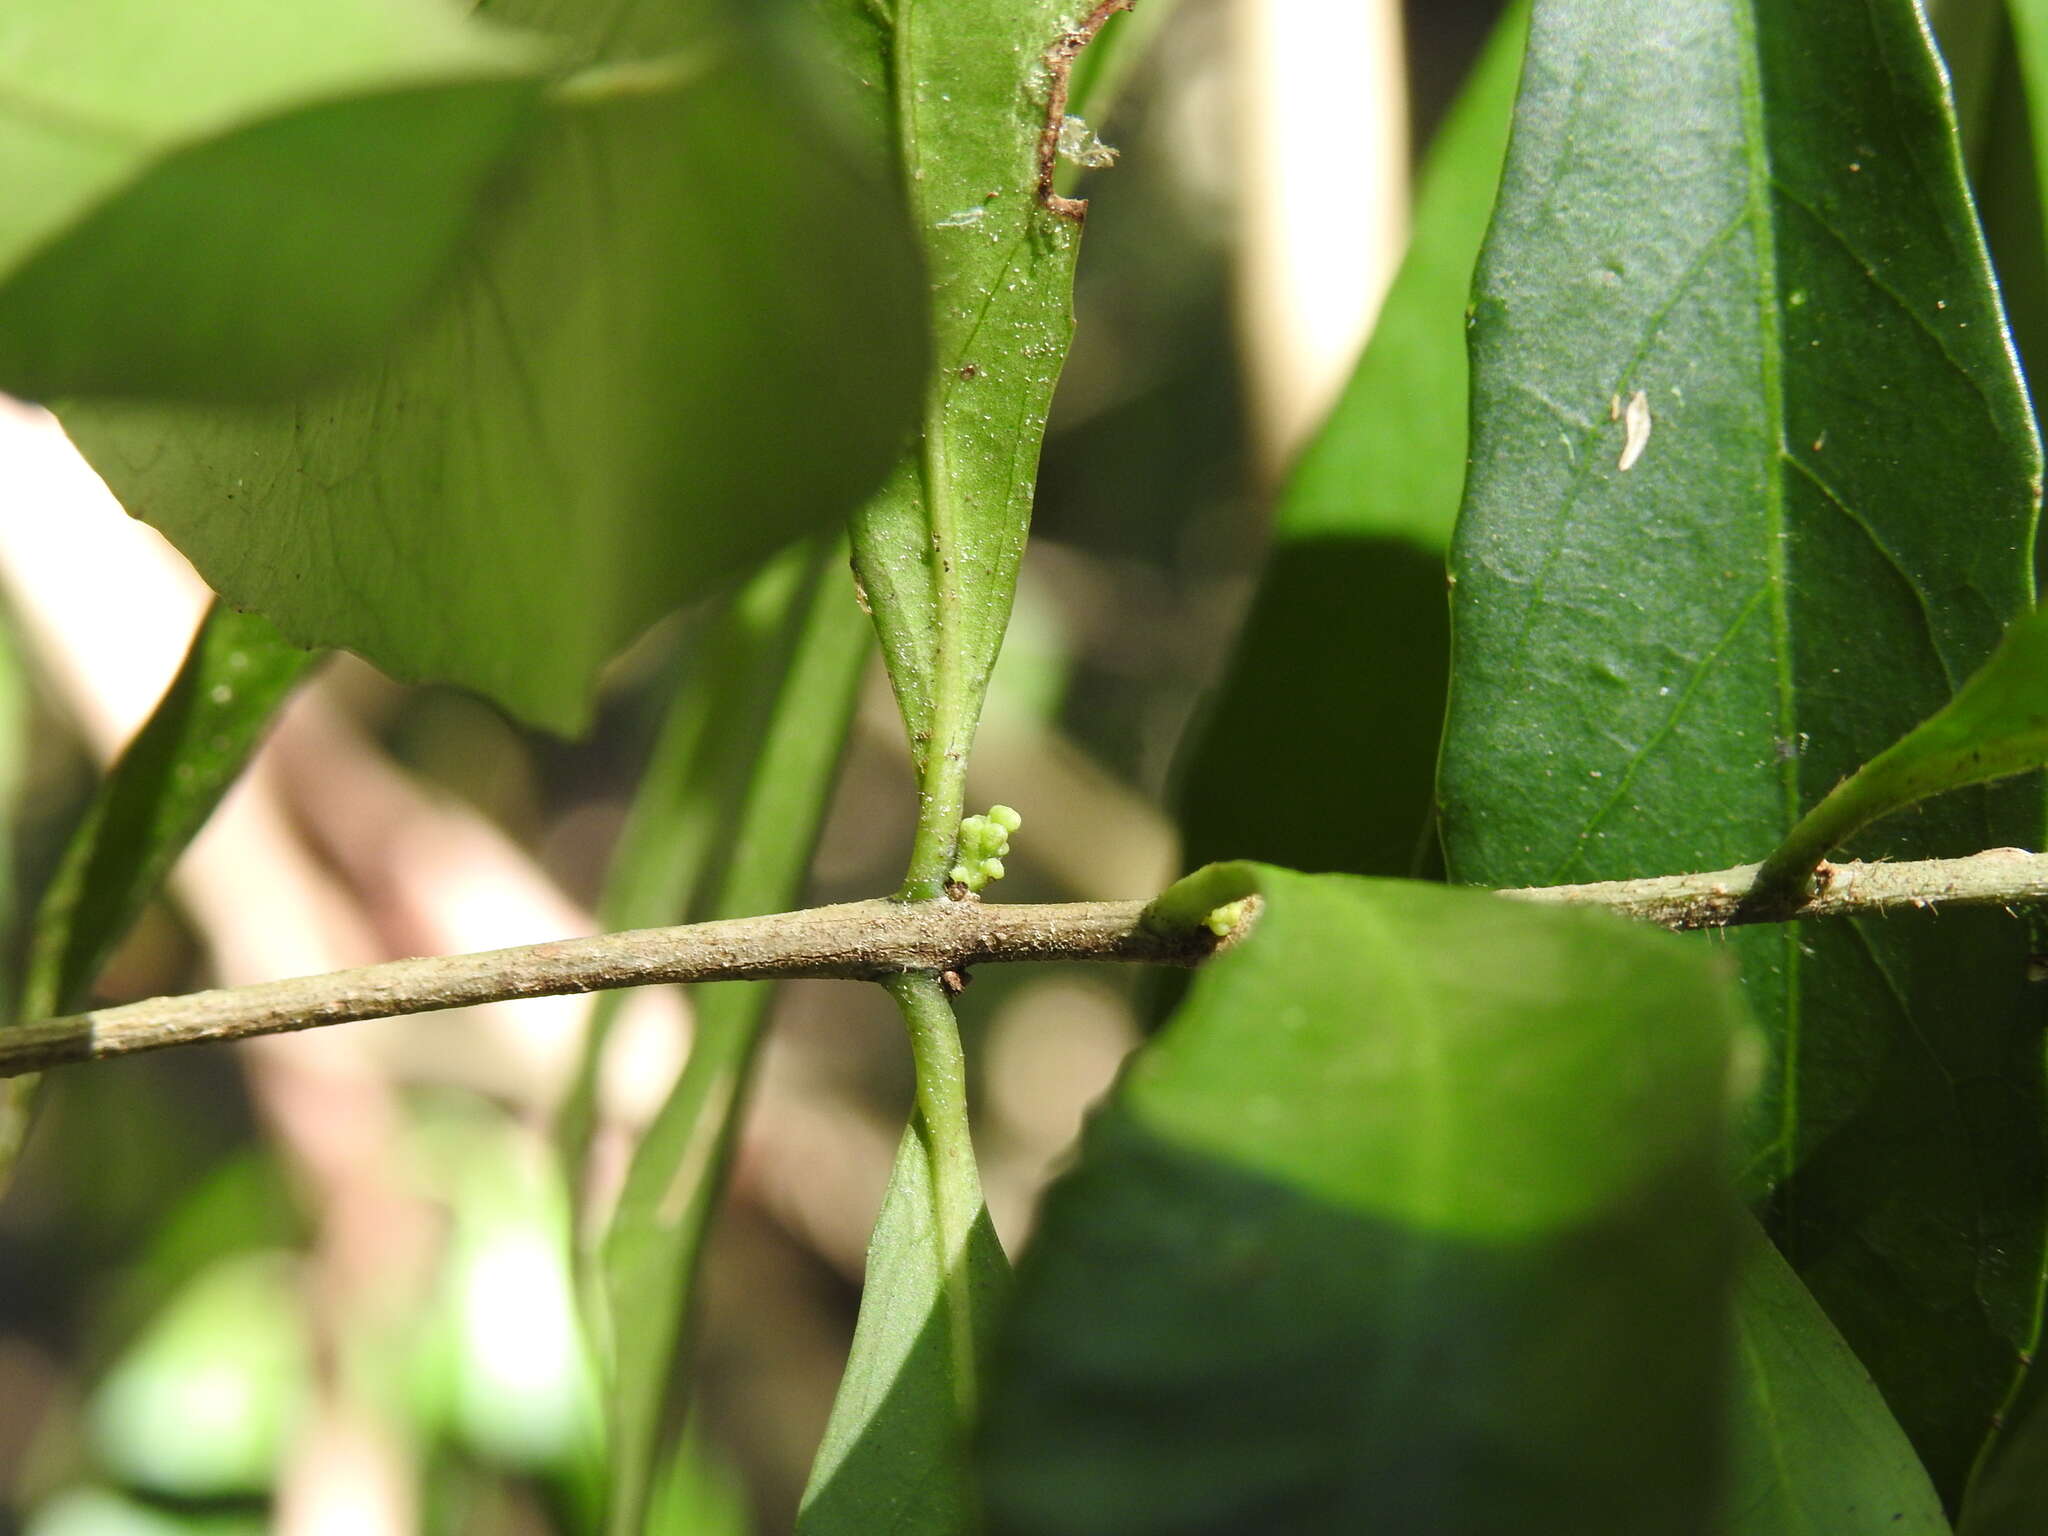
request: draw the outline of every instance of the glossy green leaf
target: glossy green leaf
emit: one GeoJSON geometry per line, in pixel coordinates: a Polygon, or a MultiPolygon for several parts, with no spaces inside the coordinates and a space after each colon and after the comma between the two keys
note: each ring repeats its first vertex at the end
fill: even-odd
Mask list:
{"type": "Polygon", "coordinates": [[[71,0],[9,7],[0,24],[0,163],[8,168],[0,209],[0,387],[19,395],[100,394],[219,398],[277,394],[370,354],[423,298],[468,229],[503,161],[535,113],[546,52],[535,43],[473,23],[446,0],[317,0],[281,7],[268,0],[71,0]]]}
{"type": "Polygon", "coordinates": [[[1431,824],[1437,746],[1450,667],[1445,561],[1465,474],[1468,404],[1465,321],[1472,274],[1498,185],[1527,25],[1525,4],[1502,21],[1432,147],[1419,190],[1409,251],[1380,311],[1371,340],[1330,419],[1305,451],[1279,503],[1266,571],[1239,641],[1236,659],[1186,767],[1181,794],[1187,861],[1250,856],[1303,868],[1393,875],[1418,873],[1435,861],[1431,824]]]}
{"type": "Polygon", "coordinates": [[[1933,795],[2036,769],[2048,763],[2048,610],[2037,610],[2015,621],[1988,662],[1969,678],[1944,707],[1838,785],[1794,827],[1758,874],[1759,888],[1775,888],[1803,881],[1826,854],[1871,822],[1933,795]]]}
{"type": "MultiPolygon", "coordinates": [[[[968,1428],[957,1393],[962,1374],[947,1293],[949,1278],[939,1262],[940,1235],[930,1151],[922,1128],[914,1125],[903,1138],[871,1241],[854,1345],[803,1500],[797,1528],[801,1536],[861,1536],[884,1530],[904,1536],[954,1536],[979,1529],[978,1502],[968,1467],[968,1428]]],[[[1009,1280],[1009,1265],[984,1208],[969,1230],[963,1279],[975,1298],[971,1351],[985,1359],[1009,1280]]]]}
{"type": "Polygon", "coordinates": [[[1720,1479],[1734,1209],[1725,1175],[1731,1044],[1742,1013],[1731,979],[1712,957],[1667,936],[1591,914],[1546,911],[1434,886],[1229,866],[1266,904],[1251,934],[1203,968],[1174,1020],[1134,1060],[1086,1134],[1078,1166],[1053,1187],[1017,1275],[1017,1292],[988,1405],[982,1457],[993,1530],[1018,1533],[1549,1532],[1710,1532],[1720,1479]]]}
{"type": "MultiPolygon", "coordinates": [[[[489,241],[470,252],[445,299],[381,367],[283,406],[240,410],[71,408],[65,423],[130,511],[162,528],[228,600],[268,613],[295,642],[353,648],[401,677],[443,679],[481,690],[527,720],[573,730],[586,720],[596,669],[658,615],[744,571],[796,535],[830,525],[875,484],[908,428],[925,352],[914,260],[896,198],[808,104],[809,79],[717,19],[718,6],[642,6],[661,27],[620,25],[604,61],[558,93],[489,241]],[[630,42],[685,50],[651,60],[619,53],[630,42]]],[[[494,7],[509,21],[546,24],[557,6],[494,7]]]]}
{"type": "Polygon", "coordinates": [[[893,141],[929,272],[934,355],[919,442],[854,520],[855,560],[909,735],[923,803],[906,896],[936,897],[952,861],[967,755],[1008,617],[1027,531],[1044,420],[1072,332],[1071,294],[1078,221],[1043,204],[1039,194],[1039,148],[1049,109],[1046,53],[1074,19],[1070,0],[897,0],[892,9],[838,0],[839,34],[850,70],[864,82],[887,82],[888,99],[868,104],[893,141]]]}
{"type": "Polygon", "coordinates": [[[1879,1531],[1908,1536],[1947,1536],[1951,1528],[1925,1469],[1864,1368],[1793,1272],[1755,1224],[1745,1223],[1735,1299],[1737,1382],[1726,1524],[1726,1536],[1830,1536],[1836,1532],[1879,1531]]]}
{"type": "Polygon", "coordinates": [[[968,1118],[966,1062],[948,990],[935,975],[907,973],[882,982],[905,1019],[916,1075],[916,1103],[870,1245],[861,1310],[848,1362],[799,1515],[804,1536],[885,1529],[941,1533],[979,1530],[979,1492],[967,1464],[967,1449],[979,1409],[989,1342],[1008,1292],[1009,1266],[986,1211],[968,1118]]]}
{"type": "MultiPolygon", "coordinates": [[[[1439,791],[1451,875],[1474,884],[1517,885],[1719,868],[1762,856],[1838,778],[1939,708],[2029,607],[2040,454],[1966,192],[1939,70],[1911,0],[1538,6],[1500,204],[1479,270],[1473,324],[1473,465],[1454,547],[1453,680],[1439,791]]],[[[1753,929],[1727,939],[1776,1052],[1750,1163],[1775,1238],[1879,1383],[1951,1501],[2034,1334],[2048,1184],[2043,1174],[2039,999],[2028,994],[2023,926],[1991,913],[1933,924],[1866,922],[1753,929]]],[[[2041,795],[2020,785],[1935,800],[1851,846],[1863,856],[1960,854],[2041,839],[2041,795]]]]}
{"type": "MultiPolygon", "coordinates": [[[[604,1246],[598,1328],[608,1373],[611,1431],[609,1529],[621,1535],[639,1532],[650,1485],[672,1453],[678,1412],[677,1358],[686,1355],[693,1284],[707,1224],[716,1202],[772,988],[766,983],[728,983],[694,989],[694,1035],[684,1072],[636,1151],[604,1246]]],[[[844,577],[844,545],[835,544],[813,561],[790,609],[796,625],[785,673],[763,719],[721,718],[720,729],[755,730],[753,767],[726,808],[724,865],[700,890],[687,915],[701,919],[784,910],[799,903],[868,654],[866,622],[844,577]]]]}
{"type": "Polygon", "coordinates": [[[20,1014],[25,1021],[49,1017],[81,1003],[101,967],[257,749],[284,699],[319,658],[282,640],[267,620],[215,603],[207,612],[175,677],[151,715],[112,766],[67,845],[60,866],[37,906],[20,1014]]]}

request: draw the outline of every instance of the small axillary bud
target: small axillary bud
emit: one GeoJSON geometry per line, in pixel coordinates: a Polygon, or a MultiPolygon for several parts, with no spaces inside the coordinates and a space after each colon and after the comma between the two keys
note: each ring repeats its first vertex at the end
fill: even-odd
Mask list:
{"type": "Polygon", "coordinates": [[[1250,908],[1253,898],[1248,897],[1212,909],[1204,919],[1204,926],[1218,938],[1228,937],[1242,923],[1250,908]]]}
{"type": "Polygon", "coordinates": [[[1005,871],[1002,860],[1010,851],[1009,836],[1021,827],[1021,817],[1013,808],[1000,804],[992,806],[985,816],[968,816],[960,823],[957,860],[949,874],[949,881],[971,892],[978,892],[991,882],[1003,878],[1005,871]]]}

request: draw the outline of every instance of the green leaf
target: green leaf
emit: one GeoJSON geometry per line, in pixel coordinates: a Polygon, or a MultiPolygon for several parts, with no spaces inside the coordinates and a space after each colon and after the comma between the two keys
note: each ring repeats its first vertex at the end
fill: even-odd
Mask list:
{"type": "MultiPolygon", "coordinates": [[[[10,870],[16,866],[15,832],[18,813],[17,801],[28,766],[30,751],[28,670],[12,618],[0,614],[0,858],[10,870]]],[[[34,1093],[34,1080],[15,1079],[0,1087],[0,1190],[5,1190],[26,1134],[34,1093]]],[[[0,975],[0,984],[15,1005],[0,1025],[24,1021],[16,960],[9,959],[0,975]]],[[[0,920],[15,924],[22,899],[15,880],[0,881],[0,920]]]]}
{"type": "Polygon", "coordinates": [[[1181,796],[1188,862],[1250,856],[1305,868],[1388,875],[1418,873],[1434,861],[1432,817],[1437,747],[1449,670],[1449,626],[1444,565],[1465,474],[1468,405],[1465,320],[1472,273],[1499,181],[1527,24],[1526,5],[1502,21],[1435,142],[1421,181],[1410,246],[1362,358],[1330,418],[1294,470],[1277,510],[1272,549],[1231,670],[1187,770],[1181,796]]]}
{"type": "MultiPolygon", "coordinates": [[[[819,8],[852,78],[875,85],[864,102],[869,126],[891,138],[926,259],[935,350],[918,442],[853,522],[854,561],[908,733],[921,803],[903,900],[939,899],[956,861],[968,756],[1015,592],[1047,410],[1072,332],[1071,294],[1081,206],[1055,193],[1051,141],[1076,53],[1124,2],[1103,0],[1078,14],[1063,0],[898,0],[890,8],[836,0],[819,8]]],[[[978,1398],[978,1342],[991,1324],[1004,1261],[986,1221],[967,1123],[964,1062],[950,1004],[933,975],[895,977],[887,984],[906,1017],[916,1067],[918,1107],[876,1235],[853,1353],[799,1517],[804,1532],[971,1529],[977,1523],[962,1451],[978,1398]]]]}
{"type": "MultiPolygon", "coordinates": [[[[1453,679],[1439,790],[1450,874],[1471,884],[1520,885],[1718,868],[1761,856],[1838,778],[1941,706],[2031,603],[2030,544],[2038,507],[2039,450],[1966,191],[1939,71],[1911,0],[1538,6],[1501,200],[1480,268],[1473,322],[1473,464],[1454,548],[1453,679]]],[[[1776,1191],[1766,1217],[1776,1240],[1874,1376],[1951,1501],[2035,1331],[2045,1208],[2038,1000],[2027,995],[2025,929],[1997,913],[1930,923],[1867,922],[1752,929],[1727,939],[1775,1051],[1750,1172],[1776,1191]]],[[[2022,786],[1937,800],[1851,847],[1862,856],[1958,854],[2041,839],[2041,795],[2022,786]]]]}
{"type": "Polygon", "coordinates": [[[854,1342],[802,1503],[797,1528],[801,1536],[861,1536],[884,1530],[904,1536],[954,1536],[979,1528],[977,1501],[968,1466],[968,1430],[956,1392],[962,1373],[949,1306],[949,1284],[961,1279],[976,1301],[972,1350],[985,1356],[1008,1284],[1008,1264],[984,1207],[970,1229],[963,1276],[948,1276],[939,1261],[941,1224],[935,1204],[932,1162],[923,1129],[913,1124],[903,1138],[869,1248],[867,1269],[854,1342]]]}
{"type": "Polygon", "coordinates": [[[283,701],[318,658],[283,641],[267,620],[214,603],[209,609],[164,697],[109,771],[68,843],[59,866],[36,910],[20,1015],[25,1021],[49,1017],[80,1004],[103,964],[256,751],[283,701]]]}
{"type": "MultiPolygon", "coordinates": [[[[666,41],[692,50],[654,61],[615,57],[557,96],[490,241],[468,253],[445,301],[376,370],[279,407],[238,409],[71,408],[64,421],[128,509],[164,530],[229,601],[268,613],[296,643],[348,646],[401,677],[448,680],[480,690],[524,718],[569,731],[587,720],[596,669],[658,615],[733,578],[797,535],[830,525],[875,484],[906,430],[924,359],[924,328],[901,206],[805,102],[805,76],[687,6],[666,41]]],[[[511,19],[546,20],[551,8],[534,5],[511,19]]]]}
{"type": "MultiPolygon", "coordinates": [[[[991,1389],[982,1447],[992,1527],[1010,1533],[1437,1531],[1709,1531],[1720,1477],[1733,1210],[1725,1175],[1731,1044],[1741,1004],[1718,963],[1668,936],[1588,913],[1551,913],[1435,886],[1230,866],[1239,895],[1256,888],[1265,904],[1251,934],[1204,966],[1172,1023],[1137,1055],[1086,1135],[1078,1166],[1048,1193],[1036,1238],[1020,1264],[1012,1317],[991,1389]]],[[[1209,870],[1201,901],[1225,894],[1209,870]]]]}
{"type": "Polygon", "coordinates": [[[2013,623],[1989,661],[1971,676],[1944,707],[1838,785],[1796,825],[1758,873],[1759,891],[1785,889],[1805,881],[1825,855],[1871,822],[1933,795],[2036,769],[2048,762],[2048,610],[2036,610],[2013,623]]]}
{"type": "MultiPolygon", "coordinates": [[[[318,658],[285,642],[265,620],[215,603],[209,608],[166,694],[109,770],[67,842],[58,866],[35,909],[15,1023],[45,1019],[80,1005],[103,965],[248,762],[288,694],[318,658]]],[[[32,1076],[10,1079],[0,1090],[0,1180],[4,1180],[26,1136],[40,1079],[32,1076]]]]}
{"type": "MultiPolygon", "coordinates": [[[[19,815],[18,800],[28,773],[32,749],[30,671],[12,616],[0,611],[0,868],[16,868],[16,828],[19,815]]],[[[0,922],[15,923],[21,900],[15,879],[0,880],[0,922]]],[[[15,960],[0,961],[0,987],[11,995],[16,977],[15,960]]],[[[0,1166],[0,1180],[4,1180],[4,1166],[0,1166]]]]}
{"type": "MultiPolygon", "coordinates": [[[[2044,227],[2043,190],[2048,184],[2048,170],[2036,148],[2048,127],[2048,100],[2035,85],[2048,69],[2048,7],[2035,0],[2008,0],[1998,7],[2007,23],[1983,112],[1984,130],[1978,153],[1970,160],[1971,177],[2016,348],[2027,376],[2038,374],[2037,360],[2048,354],[2048,227],[2044,227]]],[[[2041,581],[2041,556],[2048,553],[2048,544],[2036,538],[2037,584],[2041,581]]]]}
{"type": "Polygon", "coordinates": [[[109,1371],[90,1403],[89,1418],[97,1455],[124,1481],[161,1494],[196,1500],[259,1495],[271,1489],[285,1453],[314,1407],[315,1348],[304,1309],[300,1275],[290,1253],[246,1252],[219,1262],[166,1301],[161,1313],[109,1371]]]}
{"type": "MultiPolygon", "coordinates": [[[[650,1485],[672,1453],[682,1397],[674,1365],[687,1350],[694,1278],[707,1224],[720,1190],[772,986],[764,983],[729,983],[695,989],[693,1046],[683,1074],[635,1153],[603,1250],[601,1302],[594,1322],[608,1370],[611,1432],[609,1531],[639,1533],[650,1485]]],[[[841,578],[845,549],[837,543],[815,557],[790,607],[797,626],[786,672],[756,735],[754,767],[727,813],[728,860],[687,914],[698,919],[784,910],[799,901],[868,654],[866,621],[841,578]]],[[[721,725],[744,730],[749,722],[722,719],[721,725]]]]}
{"type": "Polygon", "coordinates": [[[443,0],[321,0],[281,7],[268,0],[72,0],[12,7],[0,26],[0,160],[9,170],[0,208],[0,388],[26,396],[89,394],[250,397],[296,388],[376,349],[442,272],[539,100],[543,51],[531,42],[475,24],[443,0]]]}
{"type": "Polygon", "coordinates": [[[1049,109],[1046,55],[1071,21],[1071,0],[896,0],[888,22],[876,8],[838,0],[842,49],[856,79],[890,82],[891,99],[870,105],[892,135],[929,274],[934,352],[920,441],[853,521],[855,560],[909,735],[923,803],[905,896],[934,898],[951,866],[967,757],[1009,613],[1029,521],[1039,449],[1051,395],[1072,334],[1071,293],[1079,224],[1041,201],[1039,151],[1049,109]]]}
{"type": "MultiPolygon", "coordinates": [[[[800,545],[774,560],[690,635],[682,671],[614,849],[597,915],[601,929],[614,932],[686,921],[707,887],[731,818],[758,765],[761,741],[769,728],[822,567],[820,551],[800,545]]],[[[571,1188],[580,1187],[595,1125],[601,1064],[614,1026],[630,991],[599,993],[592,1005],[576,1075],[557,1117],[556,1138],[571,1188]]]]}
{"type": "Polygon", "coordinates": [[[650,1497],[648,1517],[642,1536],[750,1536],[756,1528],[745,1488],[734,1469],[698,1434],[687,1434],[677,1452],[670,1460],[650,1497]]]}
{"type": "Polygon", "coordinates": [[[1946,1536],[1951,1529],[1925,1470],[1868,1374],[1788,1265],[1754,1224],[1745,1222],[1735,1301],[1737,1380],[1726,1536],[1821,1536],[1850,1531],[1898,1532],[1900,1536],[1946,1536]]]}
{"type": "Polygon", "coordinates": [[[1924,0],[1924,9],[1947,74],[1966,164],[1973,173],[1982,165],[2008,33],[2006,18],[2010,0],[1924,0]]]}
{"type": "Polygon", "coordinates": [[[2048,0],[2005,0],[2004,8],[2010,29],[2012,50],[2023,87],[2024,114],[2037,147],[2031,163],[2042,193],[2048,196],[2048,161],[2041,158],[2037,146],[2048,142],[2048,0]]]}
{"type": "Polygon", "coordinates": [[[2013,1393],[2001,1408],[2002,1431],[1975,1468],[1957,1526],[1960,1536],[2034,1536],[2040,1529],[2045,1492],[2048,1488],[2048,1373],[2031,1368],[2016,1380],[2013,1393]]]}

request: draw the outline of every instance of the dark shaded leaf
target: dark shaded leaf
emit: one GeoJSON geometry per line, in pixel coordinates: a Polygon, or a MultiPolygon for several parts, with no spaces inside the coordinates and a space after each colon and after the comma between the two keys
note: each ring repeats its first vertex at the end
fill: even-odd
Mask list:
{"type": "Polygon", "coordinates": [[[2001,1430],[1974,1471],[1957,1525],[1960,1536],[2031,1536],[2040,1530],[2043,1510],[2048,1507],[2048,1377],[2031,1361],[2000,1410],[2001,1430]]]}
{"type": "Polygon", "coordinates": [[[1374,334],[1329,422],[1307,449],[1279,503],[1269,561],[1231,671],[1185,773],[1181,799],[1189,864],[1225,857],[1255,857],[1304,868],[1395,875],[1421,872],[1436,862],[1430,811],[1450,653],[1445,558],[1464,480],[1468,410],[1464,327],[1471,277],[1498,183],[1528,18],[1522,5],[1501,24],[1434,145],[1422,180],[1409,252],[1380,312],[1374,334]]]}
{"type": "Polygon", "coordinates": [[[213,603],[163,698],[109,771],[67,845],[59,868],[37,906],[20,1014],[26,1020],[45,1018],[80,1004],[103,964],[260,745],[283,700],[319,658],[284,641],[266,620],[213,603]]]}
{"type": "MultiPolygon", "coordinates": [[[[2044,228],[2044,195],[2048,195],[2048,162],[2040,153],[2048,138],[2048,0],[2006,0],[2004,8],[2010,29],[2008,66],[1994,88],[1980,193],[2017,342],[2034,378],[2048,355],[2048,232],[2044,228]]],[[[2041,1333],[2038,1324],[1999,1413],[1999,1431],[1979,1456],[1957,1525],[1964,1536],[2026,1536],[2039,1528],[2048,1500],[2048,1377],[2040,1368],[2041,1333]]],[[[2036,538],[2037,575],[2048,567],[2048,545],[2036,538]]],[[[2036,913],[2035,948],[2048,943],[2036,913]]],[[[2039,625],[2038,614],[2020,623],[2039,625]]]]}
{"type": "Polygon", "coordinates": [[[1923,8],[1936,41],[1950,85],[1961,144],[1966,162],[1973,170],[1981,164],[1987,134],[1991,129],[1996,83],[2007,42],[2007,0],[1924,0],[1923,8]]]}
{"type": "MultiPolygon", "coordinates": [[[[318,657],[285,642],[265,620],[214,603],[207,611],[178,672],[161,700],[98,787],[34,911],[26,968],[13,1022],[36,1022],[82,1004],[94,978],[257,749],[280,705],[318,657]]],[[[28,1129],[40,1079],[18,1076],[0,1087],[0,1179],[10,1170],[28,1129]]]]}

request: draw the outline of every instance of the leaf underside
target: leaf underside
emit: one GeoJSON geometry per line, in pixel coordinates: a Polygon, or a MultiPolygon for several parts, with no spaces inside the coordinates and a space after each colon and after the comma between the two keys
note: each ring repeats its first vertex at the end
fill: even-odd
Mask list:
{"type": "Polygon", "coordinates": [[[75,405],[60,414],[127,508],[162,529],[230,601],[268,613],[295,642],[352,648],[400,677],[460,682],[533,722],[572,731],[587,720],[596,669],[659,615],[732,579],[799,534],[830,526],[879,479],[910,420],[925,348],[912,255],[887,183],[801,99],[803,76],[742,36],[711,33],[696,52],[552,104],[500,206],[432,313],[378,366],[283,405],[237,408],[75,405]]]}
{"type": "Polygon", "coordinates": [[[32,398],[81,393],[221,399],[275,396],[372,355],[428,292],[479,211],[494,177],[532,121],[549,59],[538,40],[479,25],[442,0],[307,0],[286,8],[261,0],[69,0],[61,5],[11,6],[0,20],[0,327],[0,388],[32,398]]]}

